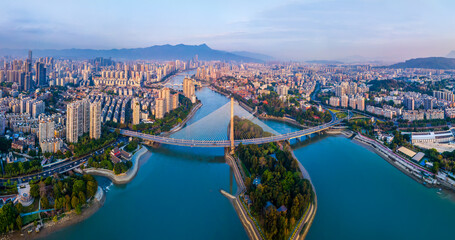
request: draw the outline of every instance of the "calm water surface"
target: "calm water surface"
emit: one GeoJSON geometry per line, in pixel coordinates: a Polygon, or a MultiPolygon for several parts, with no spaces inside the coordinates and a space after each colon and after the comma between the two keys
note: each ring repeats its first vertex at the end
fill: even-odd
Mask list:
{"type": "MultiPolygon", "coordinates": [[[[228,200],[219,193],[220,189],[235,191],[235,181],[232,176],[228,165],[224,163],[223,149],[177,147],[173,146],[161,146],[146,155],[136,178],[127,185],[111,185],[110,181],[104,178],[98,178],[100,185],[109,187],[105,204],[100,210],[87,220],[51,235],[50,239],[224,239],[248,239],[246,234],[234,210],[228,200]]],[[[307,239],[454,239],[452,227],[455,223],[455,204],[446,194],[439,194],[436,190],[427,188],[406,176],[375,154],[343,137],[315,137],[300,143],[294,143],[295,154],[310,174],[318,195],[318,209],[316,217],[307,239]]],[[[227,98],[206,88],[196,92],[204,105],[188,123],[190,125],[227,103],[227,98]]],[[[269,126],[282,133],[298,130],[293,127],[283,123],[271,121],[265,121],[269,126]]],[[[201,129],[197,134],[210,134],[210,129],[201,129]]],[[[185,73],[175,78],[172,82],[181,81],[185,73]]],[[[220,125],[225,126],[227,119],[219,119],[220,125]]],[[[180,137],[177,132],[174,137],[180,137]]]]}

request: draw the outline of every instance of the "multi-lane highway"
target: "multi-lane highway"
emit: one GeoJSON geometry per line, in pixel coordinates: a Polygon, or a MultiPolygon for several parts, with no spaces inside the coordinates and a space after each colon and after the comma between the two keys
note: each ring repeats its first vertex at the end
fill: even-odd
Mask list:
{"type": "Polygon", "coordinates": [[[110,144],[95,152],[79,158],[75,159],[66,160],[49,167],[43,167],[43,171],[23,176],[16,177],[10,178],[0,178],[0,184],[2,185],[9,180],[12,182],[22,183],[23,182],[28,182],[34,178],[39,179],[42,177],[46,178],[56,173],[59,174],[65,173],[78,167],[87,161],[92,155],[104,150],[105,148],[116,146],[123,139],[119,139],[115,142],[110,144]]]}

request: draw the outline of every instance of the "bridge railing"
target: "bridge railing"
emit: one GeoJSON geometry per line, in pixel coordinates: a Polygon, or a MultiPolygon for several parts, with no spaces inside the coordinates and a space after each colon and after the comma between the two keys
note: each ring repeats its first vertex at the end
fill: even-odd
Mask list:
{"type": "MultiPolygon", "coordinates": [[[[146,134],[138,132],[126,130],[120,130],[120,133],[128,136],[137,137],[156,142],[171,144],[179,145],[192,146],[229,146],[230,142],[229,140],[193,140],[172,138],[153,135],[146,134]]],[[[331,122],[327,123],[311,128],[289,133],[279,135],[275,135],[268,137],[249,139],[235,140],[235,145],[241,144],[260,144],[270,142],[282,141],[306,135],[326,129],[341,122],[344,119],[338,119],[334,118],[331,122]]]]}

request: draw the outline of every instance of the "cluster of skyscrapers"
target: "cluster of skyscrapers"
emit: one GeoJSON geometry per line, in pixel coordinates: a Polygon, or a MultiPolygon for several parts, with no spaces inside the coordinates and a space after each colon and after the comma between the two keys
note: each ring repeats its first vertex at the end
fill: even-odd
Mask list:
{"type": "Polygon", "coordinates": [[[101,134],[101,102],[96,102],[90,103],[89,99],[84,99],[67,104],[67,135],[66,135],[68,143],[76,143],[79,137],[85,133],[90,132],[90,138],[96,139],[100,138],[101,134]]]}
{"type": "Polygon", "coordinates": [[[195,87],[193,79],[189,78],[185,78],[183,81],[183,93],[185,97],[189,98],[192,102],[193,103],[197,102],[196,101],[195,91],[195,87]]]}

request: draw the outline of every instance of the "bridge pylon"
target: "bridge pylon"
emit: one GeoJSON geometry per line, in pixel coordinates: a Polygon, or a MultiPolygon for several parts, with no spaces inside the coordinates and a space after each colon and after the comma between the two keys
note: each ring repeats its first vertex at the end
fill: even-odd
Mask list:
{"type": "Polygon", "coordinates": [[[230,146],[231,154],[234,154],[235,149],[234,134],[234,99],[235,98],[231,97],[231,108],[230,125],[230,146]]]}

